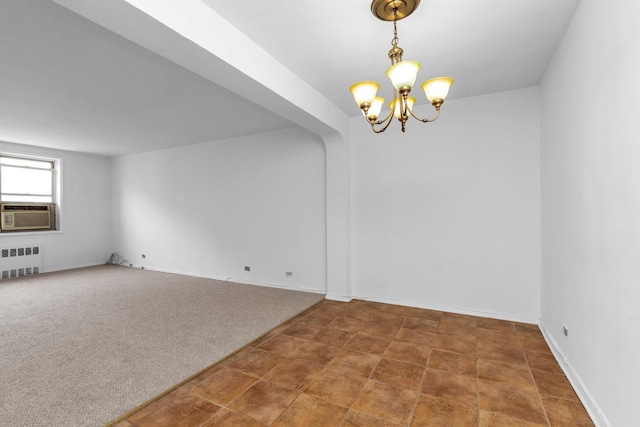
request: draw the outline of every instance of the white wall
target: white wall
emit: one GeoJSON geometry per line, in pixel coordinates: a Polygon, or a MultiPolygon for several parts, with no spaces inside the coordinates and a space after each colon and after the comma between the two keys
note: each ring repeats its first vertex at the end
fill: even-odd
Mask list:
{"type": "Polygon", "coordinates": [[[43,247],[42,255],[43,269],[46,272],[106,263],[111,253],[111,167],[110,159],[106,157],[0,142],[0,150],[5,152],[57,158],[61,160],[62,174],[61,227],[60,231],[50,232],[0,234],[0,246],[7,247],[41,243],[43,247]]]}
{"type": "Polygon", "coordinates": [[[537,87],[444,102],[439,120],[428,125],[409,120],[406,133],[402,135],[398,122],[394,123],[384,134],[374,135],[362,117],[352,118],[352,201],[353,287],[355,296],[396,303],[534,322],[539,318],[540,254],[539,135],[539,95],[537,87]]]}
{"type": "Polygon", "coordinates": [[[583,0],[541,85],[542,113],[542,316],[545,330],[559,354],[566,358],[565,368],[599,425],[629,426],[638,424],[637,410],[640,350],[640,135],[638,128],[640,57],[640,2],[617,0],[610,1],[583,0]],[[562,334],[562,324],[569,328],[568,338],[562,334]]]}
{"type": "Polygon", "coordinates": [[[322,139],[298,127],[244,137],[113,158],[114,228],[114,246],[116,251],[136,266],[199,276],[230,279],[236,281],[326,291],[326,273],[325,154],[322,139]],[[285,271],[293,271],[293,278],[285,277],[285,271]],[[244,266],[250,266],[252,271],[244,272],[244,266]]]}

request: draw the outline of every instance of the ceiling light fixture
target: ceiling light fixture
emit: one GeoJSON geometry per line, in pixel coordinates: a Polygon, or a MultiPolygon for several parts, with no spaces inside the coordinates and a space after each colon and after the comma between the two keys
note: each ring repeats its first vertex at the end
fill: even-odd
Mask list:
{"type": "Polygon", "coordinates": [[[361,81],[351,86],[350,90],[357,104],[370,124],[373,132],[378,133],[384,132],[390,124],[394,116],[401,122],[402,132],[405,132],[405,124],[410,116],[425,123],[435,121],[440,116],[440,108],[446,97],[453,82],[450,77],[439,77],[425,81],[421,86],[425,93],[427,98],[436,109],[435,117],[428,119],[423,119],[415,115],[412,109],[416,99],[409,96],[416,79],[420,64],[416,61],[402,59],[403,49],[398,46],[397,21],[408,16],[418,7],[420,0],[373,0],[370,11],[378,18],[385,21],[393,21],[394,29],[394,36],[391,42],[392,47],[388,54],[391,64],[386,73],[394,87],[394,98],[389,104],[390,112],[383,120],[377,120],[384,103],[384,98],[376,96],[380,86],[377,82],[369,81],[361,81]],[[383,125],[376,130],[376,125],[383,125]]]}

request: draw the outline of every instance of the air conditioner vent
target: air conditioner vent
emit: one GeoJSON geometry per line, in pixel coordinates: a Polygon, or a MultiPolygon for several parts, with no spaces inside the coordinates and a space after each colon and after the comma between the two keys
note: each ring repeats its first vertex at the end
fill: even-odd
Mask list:
{"type": "Polygon", "coordinates": [[[56,230],[55,211],[55,204],[47,203],[2,203],[0,206],[0,213],[1,217],[0,226],[0,231],[5,232],[27,230],[56,230]]]}

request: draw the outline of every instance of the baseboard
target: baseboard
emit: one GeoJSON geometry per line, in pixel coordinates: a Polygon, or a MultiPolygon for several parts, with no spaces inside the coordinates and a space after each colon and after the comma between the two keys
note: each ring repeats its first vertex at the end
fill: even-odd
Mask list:
{"type": "Polygon", "coordinates": [[[340,295],[327,294],[325,298],[328,300],[336,301],[341,302],[349,302],[354,298],[340,295]]]}
{"type": "Polygon", "coordinates": [[[599,427],[611,427],[611,425],[593,397],[588,391],[580,377],[570,364],[557,343],[546,327],[543,321],[539,320],[539,327],[548,345],[559,364],[575,391],[591,418],[595,425],[599,427]]]}
{"type": "Polygon", "coordinates": [[[57,268],[52,269],[50,270],[48,269],[42,272],[43,273],[57,272],[62,271],[78,269],[83,268],[93,267],[102,265],[106,265],[105,264],[104,260],[103,262],[94,263],[78,264],[57,268]]]}
{"type": "Polygon", "coordinates": [[[518,315],[519,314],[490,312],[446,305],[402,300],[382,297],[360,296],[357,295],[352,298],[368,301],[405,306],[438,311],[476,316],[523,323],[534,324],[538,324],[539,318],[534,316],[518,315]]]}
{"type": "Polygon", "coordinates": [[[135,264],[128,267],[173,274],[176,274],[202,278],[249,285],[274,288],[320,294],[325,294],[326,290],[312,289],[306,288],[296,285],[291,285],[260,281],[250,280],[228,276],[206,275],[199,273],[188,272],[177,270],[167,269],[145,266],[135,265],[135,264]]]}

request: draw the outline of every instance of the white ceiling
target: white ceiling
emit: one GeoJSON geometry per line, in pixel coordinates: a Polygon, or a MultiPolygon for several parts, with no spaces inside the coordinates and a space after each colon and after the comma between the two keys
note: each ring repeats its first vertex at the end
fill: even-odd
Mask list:
{"type": "MultiPolygon", "coordinates": [[[[196,143],[293,126],[291,122],[262,108],[138,45],[48,0],[0,0],[0,140],[11,142],[108,155],[116,155],[196,143]]],[[[449,98],[458,98],[532,86],[539,83],[580,0],[423,0],[414,14],[398,23],[399,44],[405,51],[405,58],[421,61],[420,81],[439,75],[448,75],[456,79],[449,98]]],[[[258,0],[231,1],[202,0],[350,116],[360,114],[347,88],[357,80],[377,80],[382,84],[381,95],[388,97],[391,88],[384,75],[389,63],[387,54],[392,36],[392,24],[375,19],[369,10],[370,1],[303,0],[275,3],[258,0]]]]}

